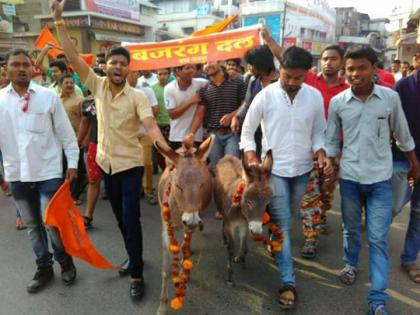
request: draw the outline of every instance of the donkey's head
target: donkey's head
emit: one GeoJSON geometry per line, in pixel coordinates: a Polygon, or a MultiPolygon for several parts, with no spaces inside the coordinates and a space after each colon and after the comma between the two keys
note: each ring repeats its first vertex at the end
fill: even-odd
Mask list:
{"type": "Polygon", "coordinates": [[[262,163],[258,165],[253,165],[249,166],[245,161],[243,156],[242,162],[244,170],[244,178],[246,183],[241,202],[241,209],[242,213],[247,220],[249,225],[249,230],[254,234],[262,234],[263,230],[263,224],[262,220],[266,207],[270,201],[273,193],[270,183],[270,178],[273,161],[272,153],[269,149],[262,163]]]}
{"type": "Polygon", "coordinates": [[[192,229],[202,224],[200,213],[206,207],[211,195],[211,176],[206,161],[208,155],[212,146],[214,137],[210,137],[203,142],[197,150],[193,146],[193,135],[189,135],[183,142],[183,147],[176,152],[168,147],[158,142],[155,144],[160,153],[166,157],[169,161],[169,167],[173,167],[169,180],[171,187],[170,197],[172,202],[181,213],[182,222],[185,227],[192,229]]]}

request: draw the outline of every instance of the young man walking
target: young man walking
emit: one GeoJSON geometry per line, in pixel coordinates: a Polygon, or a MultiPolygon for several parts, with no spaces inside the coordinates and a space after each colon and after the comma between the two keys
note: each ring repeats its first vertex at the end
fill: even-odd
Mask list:
{"type": "Polygon", "coordinates": [[[54,258],[61,266],[61,278],[68,285],[73,283],[76,277],[76,270],[71,257],[65,251],[58,230],[53,227],[44,225],[43,220],[48,203],[62,183],[63,160],[63,149],[68,162],[66,177],[69,181],[73,181],[77,176],[77,169],[79,150],[74,132],[58,95],[49,89],[42,87],[31,82],[33,70],[30,55],[23,49],[12,49],[6,56],[6,71],[11,83],[0,91],[0,116],[2,120],[2,125],[0,129],[0,149],[3,155],[5,178],[11,185],[12,194],[18,206],[24,221],[28,227],[28,233],[36,258],[37,270],[32,280],[27,287],[28,293],[35,293],[42,289],[54,277],[52,255],[49,251],[47,234],[54,250],[54,258]]]}
{"type": "MultiPolygon", "coordinates": [[[[333,163],[334,168],[334,172],[329,179],[319,172],[316,161],[314,162],[314,168],[311,173],[306,194],[303,198],[301,206],[301,212],[303,232],[305,242],[300,254],[305,258],[312,259],[315,257],[320,232],[328,234],[330,230],[327,224],[326,212],[332,208],[333,195],[338,177],[339,169],[337,163],[333,163]]],[[[328,110],[331,99],[339,93],[349,88],[349,86],[345,81],[344,77],[341,77],[339,73],[343,65],[343,52],[339,46],[335,45],[325,47],[321,54],[321,72],[317,73],[309,71],[305,78],[305,83],[315,88],[321,93],[324,103],[324,111],[326,119],[328,118],[328,110]]]]}
{"type": "Polygon", "coordinates": [[[140,123],[145,127],[153,142],[159,140],[163,145],[167,144],[154,120],[151,108],[146,97],[142,92],[130,87],[126,79],[129,72],[130,54],[124,47],[116,47],[110,50],[106,56],[105,77],[98,77],[79,56],[71,41],[63,19],[62,14],[66,1],[53,1],[52,10],[54,21],[64,52],[84,83],[95,97],[98,125],[98,144],[96,160],[103,173],[106,191],[123,237],[129,260],[128,269],[131,275],[130,292],[131,298],[138,300],[142,298],[144,294],[142,230],[140,220],[140,192],[143,170],[143,153],[138,138],[140,123]]]}
{"type": "Polygon", "coordinates": [[[276,260],[282,285],[280,291],[279,302],[282,309],[292,308],[295,304],[297,297],[295,275],[293,269],[291,242],[292,214],[297,211],[302,198],[305,193],[310,172],[313,167],[313,154],[317,156],[319,166],[328,175],[332,170],[330,161],[325,157],[324,146],[324,134],[326,126],[324,114],[322,96],[317,90],[303,83],[306,73],[312,66],[312,56],[302,48],[292,47],[284,52],[281,60],[280,79],[260,91],[253,100],[247,114],[243,125],[241,139],[241,147],[244,151],[248,164],[258,164],[259,160],[257,156],[254,135],[257,128],[261,123],[263,135],[263,152],[272,149],[274,163],[271,176],[274,194],[270,204],[270,214],[272,222],[278,224],[284,236],[283,248],[281,252],[276,254],[276,260]]]}
{"type": "Polygon", "coordinates": [[[344,284],[351,285],[356,279],[359,255],[361,247],[361,236],[362,206],[366,207],[367,236],[369,247],[369,268],[371,285],[368,297],[369,315],[387,315],[385,307],[388,297],[387,293],[389,268],[388,237],[392,216],[392,189],[391,185],[392,167],[392,154],[390,144],[390,135],[394,134],[399,144],[399,148],[403,151],[410,164],[409,177],[416,181],[419,176],[419,167],[414,151],[414,142],[411,136],[398,94],[391,89],[382,87],[373,83],[377,59],[376,54],[371,47],[353,46],[345,53],[345,74],[352,87],[333,98],[330,105],[326,139],[327,152],[330,157],[338,157],[341,152],[340,175],[341,207],[343,222],[344,268],[341,272],[340,279],[344,284]],[[343,150],[340,146],[343,138],[343,150]]]}
{"type": "MultiPolygon", "coordinates": [[[[401,258],[401,267],[408,275],[413,282],[420,284],[420,269],[416,265],[420,248],[420,183],[410,186],[407,182],[407,174],[411,166],[404,155],[398,148],[394,140],[393,142],[393,174],[392,178],[393,198],[394,202],[393,207],[393,217],[402,211],[403,207],[410,201],[410,217],[401,258]]],[[[415,148],[417,159],[420,159],[420,130],[419,126],[420,116],[420,109],[418,105],[420,97],[420,70],[417,70],[414,74],[398,81],[395,88],[401,99],[402,106],[407,120],[410,131],[416,145],[415,148]]]]}

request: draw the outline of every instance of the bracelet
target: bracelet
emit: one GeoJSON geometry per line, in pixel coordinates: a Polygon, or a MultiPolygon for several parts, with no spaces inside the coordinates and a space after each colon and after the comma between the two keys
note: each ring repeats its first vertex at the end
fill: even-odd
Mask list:
{"type": "Polygon", "coordinates": [[[64,20],[60,20],[58,21],[54,21],[54,25],[57,27],[61,26],[65,26],[65,21],[64,20]]]}

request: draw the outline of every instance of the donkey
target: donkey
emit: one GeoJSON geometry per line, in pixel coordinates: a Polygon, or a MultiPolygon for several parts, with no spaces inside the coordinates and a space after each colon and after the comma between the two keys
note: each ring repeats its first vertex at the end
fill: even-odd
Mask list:
{"type": "Polygon", "coordinates": [[[253,235],[260,235],[263,231],[263,224],[262,220],[264,212],[273,194],[270,184],[270,177],[273,161],[271,150],[267,152],[262,164],[256,165],[248,166],[245,161],[232,156],[227,156],[220,160],[216,167],[216,176],[214,194],[216,205],[221,212],[223,217],[223,237],[228,250],[228,262],[227,267],[228,277],[227,281],[229,285],[233,285],[233,268],[232,263],[245,262],[245,256],[247,252],[247,239],[249,230],[253,235]],[[237,203],[233,203],[232,199],[236,195],[241,183],[245,185],[243,192],[237,203]],[[237,242],[239,238],[239,248],[237,251],[237,242]]]}
{"type": "MultiPolygon", "coordinates": [[[[206,162],[207,157],[210,152],[213,142],[214,137],[210,137],[203,142],[197,150],[193,146],[193,136],[190,135],[184,140],[182,149],[177,150],[176,152],[158,142],[155,145],[159,151],[168,161],[167,166],[160,179],[158,187],[158,195],[161,208],[164,202],[168,202],[171,213],[172,226],[176,230],[193,231],[198,227],[202,228],[202,221],[199,214],[209,205],[212,195],[212,178],[206,162]],[[166,195],[169,185],[171,187],[169,196],[166,195]]],[[[170,242],[167,231],[167,226],[162,216],[162,285],[159,308],[157,312],[158,315],[168,314],[168,280],[171,276],[171,254],[168,249],[170,242]]]]}

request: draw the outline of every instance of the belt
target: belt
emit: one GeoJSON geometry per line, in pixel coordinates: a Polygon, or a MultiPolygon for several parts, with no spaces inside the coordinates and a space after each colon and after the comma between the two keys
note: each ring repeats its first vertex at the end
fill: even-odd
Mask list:
{"type": "Polygon", "coordinates": [[[209,132],[221,135],[225,135],[226,134],[231,133],[231,131],[230,127],[222,127],[218,128],[208,128],[208,130],[209,132]]]}

